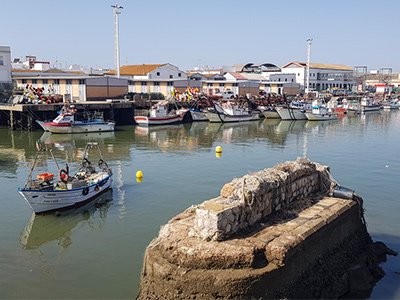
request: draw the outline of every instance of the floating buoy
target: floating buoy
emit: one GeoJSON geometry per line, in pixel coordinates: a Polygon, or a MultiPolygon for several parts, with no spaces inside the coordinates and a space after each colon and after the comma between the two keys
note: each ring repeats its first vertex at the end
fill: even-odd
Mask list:
{"type": "Polygon", "coordinates": [[[222,151],[222,150],[221,146],[217,146],[215,149],[216,154],[217,153],[221,153],[222,151]]]}
{"type": "Polygon", "coordinates": [[[136,177],[138,178],[142,178],[143,176],[143,172],[139,170],[138,172],[137,170],[136,177]]]}

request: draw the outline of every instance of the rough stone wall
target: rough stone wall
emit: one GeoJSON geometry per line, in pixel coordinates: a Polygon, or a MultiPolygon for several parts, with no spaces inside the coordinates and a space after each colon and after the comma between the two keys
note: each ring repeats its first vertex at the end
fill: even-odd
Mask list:
{"type": "Polygon", "coordinates": [[[198,206],[196,210],[196,215],[193,229],[190,234],[201,238],[205,240],[223,240],[239,230],[253,225],[262,218],[272,213],[281,209],[295,200],[305,198],[311,194],[321,192],[325,192],[330,188],[331,182],[329,171],[329,167],[312,162],[308,159],[297,158],[297,160],[283,163],[277,165],[273,168],[246,175],[241,178],[235,178],[232,182],[225,184],[221,191],[220,196],[205,202],[198,206]]]}

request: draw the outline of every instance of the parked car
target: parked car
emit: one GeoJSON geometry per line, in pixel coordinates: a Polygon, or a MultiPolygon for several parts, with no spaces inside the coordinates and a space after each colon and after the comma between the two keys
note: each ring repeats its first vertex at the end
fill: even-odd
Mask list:
{"type": "Polygon", "coordinates": [[[216,95],[216,96],[220,96],[224,99],[230,99],[235,97],[233,96],[235,96],[233,92],[229,90],[225,91],[223,91],[217,94],[216,95]]]}

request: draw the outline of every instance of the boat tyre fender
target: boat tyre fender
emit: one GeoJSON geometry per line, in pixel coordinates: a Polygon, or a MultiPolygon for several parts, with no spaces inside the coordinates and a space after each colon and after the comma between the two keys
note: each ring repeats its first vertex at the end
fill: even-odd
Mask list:
{"type": "Polygon", "coordinates": [[[85,197],[88,193],[89,191],[89,188],[87,187],[83,189],[82,193],[85,197]]]}
{"type": "Polygon", "coordinates": [[[65,183],[67,183],[69,177],[68,175],[68,171],[64,170],[65,169],[60,169],[58,177],[59,179],[60,180],[65,183]]]}

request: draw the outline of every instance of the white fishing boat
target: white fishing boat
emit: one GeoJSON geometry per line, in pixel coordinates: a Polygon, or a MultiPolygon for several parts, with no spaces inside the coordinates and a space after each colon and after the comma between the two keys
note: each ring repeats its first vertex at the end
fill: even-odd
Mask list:
{"type": "Polygon", "coordinates": [[[381,107],[381,104],[375,104],[373,98],[363,98],[361,101],[361,108],[362,112],[379,111],[381,107]]]}
{"type": "Polygon", "coordinates": [[[400,108],[400,104],[399,100],[395,99],[397,100],[388,101],[383,103],[383,109],[387,110],[394,109],[398,109],[400,108]]]}
{"type": "Polygon", "coordinates": [[[305,112],[305,115],[309,121],[317,121],[332,120],[336,120],[337,118],[337,114],[329,113],[328,108],[322,105],[321,101],[317,100],[313,102],[312,111],[310,112],[305,112]]]}
{"type": "Polygon", "coordinates": [[[69,209],[89,202],[96,197],[110,188],[112,181],[112,170],[104,160],[99,144],[90,142],[86,144],[78,171],[74,174],[70,176],[68,164],[65,169],[60,169],[56,160],[51,150],[38,146],[38,150],[26,182],[23,188],[17,190],[27,202],[35,213],[47,213],[69,209]],[[45,151],[49,151],[57,169],[58,177],[54,178],[54,173],[46,173],[38,174],[35,180],[33,173],[40,154],[44,155],[45,151]],[[97,164],[98,170],[89,160],[89,151],[97,148],[99,159],[97,164]]]}
{"type": "Polygon", "coordinates": [[[312,103],[304,101],[294,101],[290,103],[288,107],[280,106],[282,107],[276,107],[276,109],[278,113],[282,120],[307,120],[307,117],[305,116],[305,112],[313,110],[312,109],[312,103]]]}
{"type": "Polygon", "coordinates": [[[137,124],[140,125],[160,125],[176,123],[182,122],[184,115],[183,113],[173,114],[168,112],[168,108],[166,103],[158,102],[158,103],[152,106],[149,111],[149,116],[135,116],[134,118],[137,124]]]}
{"type": "Polygon", "coordinates": [[[44,130],[53,133],[80,133],[95,132],[114,131],[115,127],[115,122],[109,121],[105,121],[101,118],[97,117],[81,121],[75,120],[75,115],[77,110],[72,107],[64,106],[59,113],[59,114],[53,121],[49,122],[40,121],[36,121],[44,130]]]}
{"type": "Polygon", "coordinates": [[[248,106],[245,106],[243,102],[240,106],[238,102],[233,101],[219,102],[213,101],[214,106],[214,110],[206,111],[206,115],[210,122],[239,122],[248,121],[259,120],[259,116],[258,112],[254,112],[250,110],[248,106]]]}

